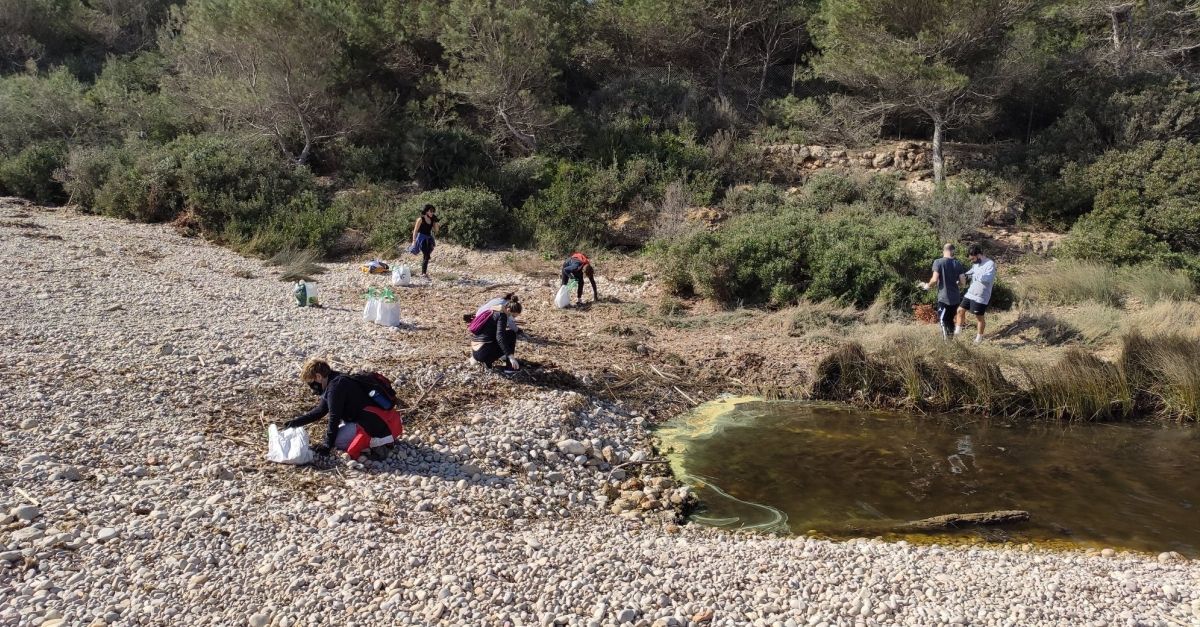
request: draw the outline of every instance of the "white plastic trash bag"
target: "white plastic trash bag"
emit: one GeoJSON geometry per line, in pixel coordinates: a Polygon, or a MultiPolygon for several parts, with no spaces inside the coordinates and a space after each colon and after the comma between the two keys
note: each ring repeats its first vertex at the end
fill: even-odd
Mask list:
{"type": "Polygon", "coordinates": [[[309,464],[313,458],[313,453],[310,449],[307,432],[302,428],[293,428],[280,431],[275,424],[270,424],[268,434],[269,438],[267,460],[273,462],[297,465],[309,464]]]}
{"type": "Polygon", "coordinates": [[[570,290],[568,285],[563,285],[558,291],[554,298],[553,304],[557,308],[567,308],[570,304],[570,290]]]}
{"type": "Polygon", "coordinates": [[[374,322],[378,319],[378,314],[381,303],[381,299],[374,297],[369,297],[363,311],[363,319],[370,322],[374,322]]]}
{"type": "Polygon", "coordinates": [[[380,325],[392,327],[400,326],[400,314],[399,303],[391,302],[383,302],[378,305],[378,312],[375,322],[380,325]]]}
{"type": "Polygon", "coordinates": [[[393,269],[391,281],[393,286],[408,286],[411,281],[411,271],[407,265],[400,265],[393,269]]]}
{"type": "Polygon", "coordinates": [[[318,289],[316,283],[308,281],[304,281],[306,297],[306,306],[316,306],[319,304],[318,295],[318,289]]]}

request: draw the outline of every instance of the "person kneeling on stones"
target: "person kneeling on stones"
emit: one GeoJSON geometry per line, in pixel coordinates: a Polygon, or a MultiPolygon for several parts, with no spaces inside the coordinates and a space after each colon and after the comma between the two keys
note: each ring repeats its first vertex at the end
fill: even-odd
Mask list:
{"type": "Polygon", "coordinates": [[[318,405],[308,412],[284,424],[285,429],[305,426],[328,416],[326,434],[323,442],[310,447],[316,454],[327,455],[334,448],[347,452],[351,458],[357,458],[370,448],[391,443],[403,434],[403,421],[392,400],[387,397],[379,384],[373,384],[371,378],[377,375],[354,376],[335,371],[324,360],[312,359],[303,365],[301,380],[321,399],[318,405]]]}
{"type": "Polygon", "coordinates": [[[517,336],[513,319],[521,313],[522,305],[517,300],[513,299],[493,306],[489,316],[479,320],[480,324],[472,323],[472,360],[489,367],[498,359],[502,359],[508,364],[505,370],[509,372],[519,370],[520,366],[515,355],[517,336]]]}

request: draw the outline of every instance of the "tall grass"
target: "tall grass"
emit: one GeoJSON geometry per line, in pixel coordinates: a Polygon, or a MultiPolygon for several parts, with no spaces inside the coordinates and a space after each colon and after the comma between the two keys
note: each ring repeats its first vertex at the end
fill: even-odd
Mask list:
{"type": "Polygon", "coordinates": [[[814,302],[802,299],[793,311],[788,335],[799,336],[812,331],[823,330],[829,327],[845,327],[863,321],[864,313],[853,306],[840,304],[830,300],[814,302]]]}
{"type": "Polygon", "coordinates": [[[1116,306],[1121,305],[1122,295],[1115,271],[1111,266],[1090,262],[1065,261],[1034,267],[1017,281],[1017,294],[1020,301],[1057,305],[1069,305],[1087,301],[1116,306]]]}
{"type": "Polygon", "coordinates": [[[1183,272],[1150,266],[1134,266],[1121,269],[1117,274],[1122,289],[1127,295],[1137,299],[1146,305],[1152,305],[1161,301],[1183,301],[1196,297],[1196,287],[1189,276],[1183,272]]]}
{"type": "Polygon", "coordinates": [[[1121,362],[1122,371],[1143,396],[1143,403],[1154,407],[1159,414],[1168,419],[1179,421],[1194,420],[1200,417],[1200,338],[1185,336],[1181,334],[1158,335],[1150,337],[1135,333],[1123,337],[1121,362]]]}
{"type": "Polygon", "coordinates": [[[1039,417],[1047,417],[1061,420],[1108,421],[1130,418],[1133,412],[1133,393],[1128,380],[1117,366],[1079,349],[1071,349],[1052,365],[1025,366],[1024,372],[1029,385],[1028,391],[1033,411],[1039,417]]]}
{"type": "Polygon", "coordinates": [[[1117,268],[1106,264],[1083,261],[1063,261],[1040,265],[1029,269],[1017,279],[1017,296],[1023,302],[1057,305],[1072,305],[1088,302],[1117,307],[1134,298],[1147,306],[1164,300],[1183,301],[1196,297],[1197,288],[1187,274],[1179,271],[1148,265],[1117,268]]]}
{"type": "Polygon", "coordinates": [[[1128,315],[1124,319],[1124,328],[1127,333],[1138,333],[1150,336],[1175,334],[1200,339],[1200,303],[1192,301],[1178,302],[1164,301],[1128,315]]]}
{"type": "Polygon", "coordinates": [[[903,338],[872,354],[854,342],[844,345],[819,362],[809,395],[814,398],[933,412],[966,412],[1002,416],[1074,421],[1110,421],[1152,418],[1175,421],[1194,421],[1200,418],[1200,339],[1177,335],[1144,336],[1135,334],[1124,337],[1120,356],[1113,363],[1074,347],[1052,362],[1020,361],[1001,363],[998,354],[961,344],[940,342],[926,344],[903,338]]]}

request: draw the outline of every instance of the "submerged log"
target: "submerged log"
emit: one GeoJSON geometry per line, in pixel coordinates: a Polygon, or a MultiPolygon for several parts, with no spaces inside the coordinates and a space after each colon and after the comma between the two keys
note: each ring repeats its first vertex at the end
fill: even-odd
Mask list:
{"type": "Polygon", "coordinates": [[[1007,524],[1028,521],[1030,517],[1030,512],[1019,510],[1001,510],[997,511],[960,514],[948,514],[905,523],[894,528],[894,532],[923,532],[942,531],[971,526],[1007,524]]]}

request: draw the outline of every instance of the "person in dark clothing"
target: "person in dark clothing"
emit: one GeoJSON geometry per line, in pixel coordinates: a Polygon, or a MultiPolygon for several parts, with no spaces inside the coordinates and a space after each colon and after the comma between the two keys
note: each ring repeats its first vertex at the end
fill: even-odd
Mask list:
{"type": "MultiPolygon", "coordinates": [[[[497,307],[510,302],[515,303],[520,303],[519,296],[513,292],[509,292],[503,296],[491,299],[479,307],[474,315],[470,314],[463,314],[463,322],[470,324],[479,316],[497,307]]],[[[509,328],[519,336],[523,333],[520,329],[517,323],[516,316],[509,316],[509,328]]]]}
{"type": "Polygon", "coordinates": [[[383,410],[369,397],[369,387],[352,376],[333,370],[325,361],[314,359],[305,363],[300,377],[321,400],[318,405],[308,412],[284,424],[285,429],[305,426],[328,416],[326,433],[323,442],[311,447],[316,454],[326,455],[335,448],[349,453],[352,457],[356,457],[368,448],[389,443],[404,432],[400,414],[393,409],[383,410]]]}
{"type": "Polygon", "coordinates": [[[414,254],[422,254],[422,276],[427,276],[429,261],[435,245],[435,235],[438,231],[440,226],[435,207],[427,203],[423,208],[421,214],[414,224],[412,245],[409,250],[414,254]]]}
{"type": "Polygon", "coordinates": [[[952,339],[955,333],[955,313],[962,300],[960,288],[963,284],[966,267],[954,257],[956,247],[948,242],[943,249],[943,256],[933,262],[931,279],[926,283],[921,284],[922,289],[931,290],[933,285],[938,285],[938,299],[937,304],[938,318],[943,330],[943,339],[952,339]]]}
{"type": "Polygon", "coordinates": [[[582,305],[583,287],[583,280],[585,276],[590,283],[593,293],[593,301],[598,300],[598,292],[594,276],[594,269],[588,257],[580,252],[574,252],[563,264],[561,274],[561,285],[567,285],[572,278],[577,282],[577,305],[582,305]]]}
{"type": "Polygon", "coordinates": [[[515,355],[517,334],[510,326],[510,320],[522,312],[521,304],[513,300],[493,307],[490,319],[479,332],[472,336],[472,360],[489,367],[498,359],[502,358],[507,364],[506,371],[515,371],[520,369],[520,365],[515,355]]]}

